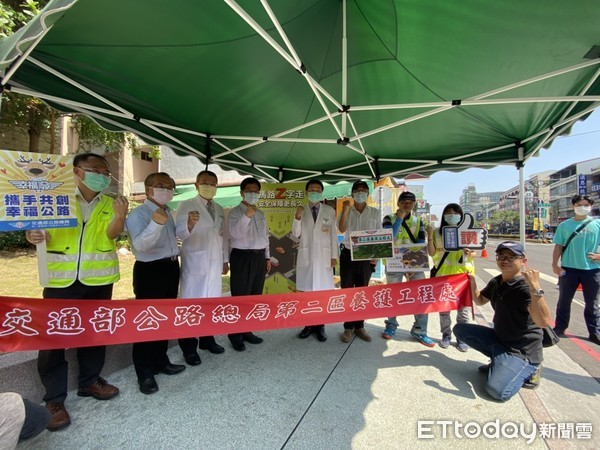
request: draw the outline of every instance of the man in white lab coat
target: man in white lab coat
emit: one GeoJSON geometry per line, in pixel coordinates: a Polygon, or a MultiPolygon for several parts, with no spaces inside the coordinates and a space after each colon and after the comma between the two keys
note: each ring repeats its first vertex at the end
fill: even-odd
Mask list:
{"type": "MultiPolygon", "coordinates": [[[[212,200],[216,193],[218,180],[215,173],[205,170],[198,174],[196,180],[197,196],[181,203],[177,210],[176,219],[176,229],[177,237],[182,240],[181,259],[182,266],[181,273],[180,294],[181,298],[203,298],[222,297],[222,275],[229,271],[228,262],[228,248],[227,239],[224,239],[225,228],[223,208],[212,200]]],[[[193,366],[201,364],[201,360],[197,352],[197,348],[204,349],[216,354],[223,353],[225,348],[217,344],[213,336],[205,336],[198,338],[187,338],[179,339],[179,344],[187,363],[193,366]]]]}
{"type": "MultiPolygon", "coordinates": [[[[334,289],[333,269],[337,263],[338,251],[335,209],[320,202],[323,198],[323,183],[318,180],[309,180],[306,185],[306,194],[309,200],[307,209],[301,206],[297,208],[292,228],[293,235],[300,238],[296,263],[296,286],[299,291],[313,291],[334,289]]],[[[319,325],[307,326],[299,333],[299,338],[305,339],[314,331],[319,341],[324,342],[327,338],[323,324],[319,325]]]]}

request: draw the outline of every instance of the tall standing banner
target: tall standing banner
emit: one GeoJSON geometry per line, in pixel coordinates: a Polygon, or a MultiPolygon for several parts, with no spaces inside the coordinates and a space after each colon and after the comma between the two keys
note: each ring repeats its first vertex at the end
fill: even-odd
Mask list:
{"type": "Polygon", "coordinates": [[[267,277],[263,290],[263,294],[270,294],[292,292],[296,291],[296,271],[295,266],[299,239],[293,236],[291,232],[297,206],[306,206],[309,201],[305,197],[305,183],[262,183],[260,196],[257,206],[264,212],[269,230],[270,252],[272,267],[267,277]]]}
{"type": "MultiPolygon", "coordinates": [[[[75,227],[77,225],[75,189],[75,183],[72,165],[73,159],[67,156],[0,150],[0,195],[2,200],[0,204],[0,231],[12,231],[32,229],[43,229],[75,227]]],[[[37,244],[39,281],[41,285],[46,285],[48,278],[46,259],[46,241],[37,244]]]]}
{"type": "Polygon", "coordinates": [[[2,200],[0,204],[0,231],[13,231],[17,230],[73,227],[77,225],[75,191],[75,184],[71,157],[34,153],[0,150],[0,192],[2,200]]]}
{"type": "Polygon", "coordinates": [[[62,300],[0,297],[0,352],[109,345],[264,330],[306,326],[316,323],[335,323],[385,317],[449,311],[472,305],[470,283],[467,273],[386,285],[297,293],[198,299],[106,300],[62,300]]]}

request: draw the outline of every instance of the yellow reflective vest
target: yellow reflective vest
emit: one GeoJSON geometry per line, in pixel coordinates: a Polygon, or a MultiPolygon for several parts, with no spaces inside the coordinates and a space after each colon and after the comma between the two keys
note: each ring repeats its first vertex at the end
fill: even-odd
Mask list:
{"type": "Polygon", "coordinates": [[[83,284],[92,286],[109,285],[119,280],[119,266],[115,240],[108,238],[106,231],[113,218],[114,213],[112,205],[113,199],[107,196],[102,195],[100,200],[93,210],[88,221],[83,224],[79,203],[77,203],[77,227],[53,229],[49,231],[50,239],[47,243],[47,266],[49,274],[49,283],[46,287],[64,288],[69,286],[78,279],[83,284]]]}

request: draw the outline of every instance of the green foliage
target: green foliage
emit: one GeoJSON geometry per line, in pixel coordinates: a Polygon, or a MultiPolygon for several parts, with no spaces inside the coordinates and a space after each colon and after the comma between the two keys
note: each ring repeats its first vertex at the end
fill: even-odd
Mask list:
{"type": "MultiPolygon", "coordinates": [[[[139,159],[141,159],[142,150],[139,144],[138,138],[133,135],[129,134],[126,139],[128,146],[132,151],[133,156],[139,159]]],[[[159,146],[148,146],[144,145],[144,150],[148,152],[149,156],[153,159],[158,159],[159,161],[161,157],[160,148],[159,146]]]]}
{"type": "MultiPolygon", "coordinates": [[[[9,92],[5,92],[2,100],[2,110],[0,116],[0,127],[16,127],[27,131],[30,140],[29,151],[34,152],[39,152],[39,137],[46,132],[51,133],[51,144],[50,153],[55,153],[54,147],[58,140],[56,123],[62,114],[38,99],[9,92]]],[[[100,126],[93,120],[88,117],[80,115],[74,115],[71,120],[79,135],[79,147],[76,152],[84,152],[89,151],[94,147],[103,147],[110,152],[120,150],[128,142],[125,133],[108,131],[100,126]]],[[[0,4],[0,39],[11,35],[39,13],[49,0],[36,1],[32,0],[3,0],[0,4]]],[[[160,159],[160,152],[157,147],[150,153],[153,158],[160,159]]],[[[138,145],[130,147],[134,150],[138,145]]]]}
{"type": "Polygon", "coordinates": [[[13,0],[5,0],[0,3],[0,39],[9,36],[22,27],[33,17],[38,14],[43,7],[47,4],[49,0],[33,1],[35,0],[27,0],[21,3],[13,0]]]}
{"type": "Polygon", "coordinates": [[[17,249],[30,248],[32,245],[26,240],[25,235],[25,231],[16,231],[14,232],[0,232],[0,250],[8,250],[8,251],[17,249]]]}
{"type": "Polygon", "coordinates": [[[489,221],[491,225],[494,232],[498,232],[505,233],[518,228],[520,219],[519,218],[519,213],[515,211],[498,211],[492,216],[489,221]]]}
{"type": "Polygon", "coordinates": [[[80,150],[87,151],[94,147],[100,147],[104,146],[108,152],[117,151],[122,148],[126,141],[125,133],[119,132],[111,132],[100,126],[92,119],[86,116],[80,115],[74,115],[71,119],[71,123],[76,129],[79,136],[80,150]]]}

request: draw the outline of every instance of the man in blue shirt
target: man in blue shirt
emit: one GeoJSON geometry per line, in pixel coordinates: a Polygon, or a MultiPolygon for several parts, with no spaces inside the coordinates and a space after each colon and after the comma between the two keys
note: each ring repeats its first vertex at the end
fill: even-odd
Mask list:
{"type": "Polygon", "coordinates": [[[600,285],[600,221],[588,217],[595,201],[587,196],[575,195],[571,201],[574,211],[574,217],[559,224],[553,240],[555,247],[553,251],[552,267],[554,272],[559,278],[559,296],[556,313],[555,332],[562,337],[569,325],[571,305],[577,287],[581,284],[585,303],[584,317],[589,334],[589,340],[600,346],[600,306],[598,302],[598,296],[600,285]]]}
{"type": "MultiPolygon", "coordinates": [[[[175,182],[168,174],[161,172],[148,175],[145,181],[146,199],[143,204],[131,211],[126,220],[126,228],[129,234],[136,261],[133,270],[133,288],[137,299],[154,299],[177,298],[180,272],[178,257],[178,249],[175,231],[175,224],[170,210],[167,205],[172,199],[175,182]]],[[[140,392],[148,395],[159,391],[154,375],[158,372],[173,376],[183,371],[186,366],[172,364],[167,356],[168,340],[163,341],[143,342],[134,343],[132,353],[134,366],[138,379],[140,392]]]]}

